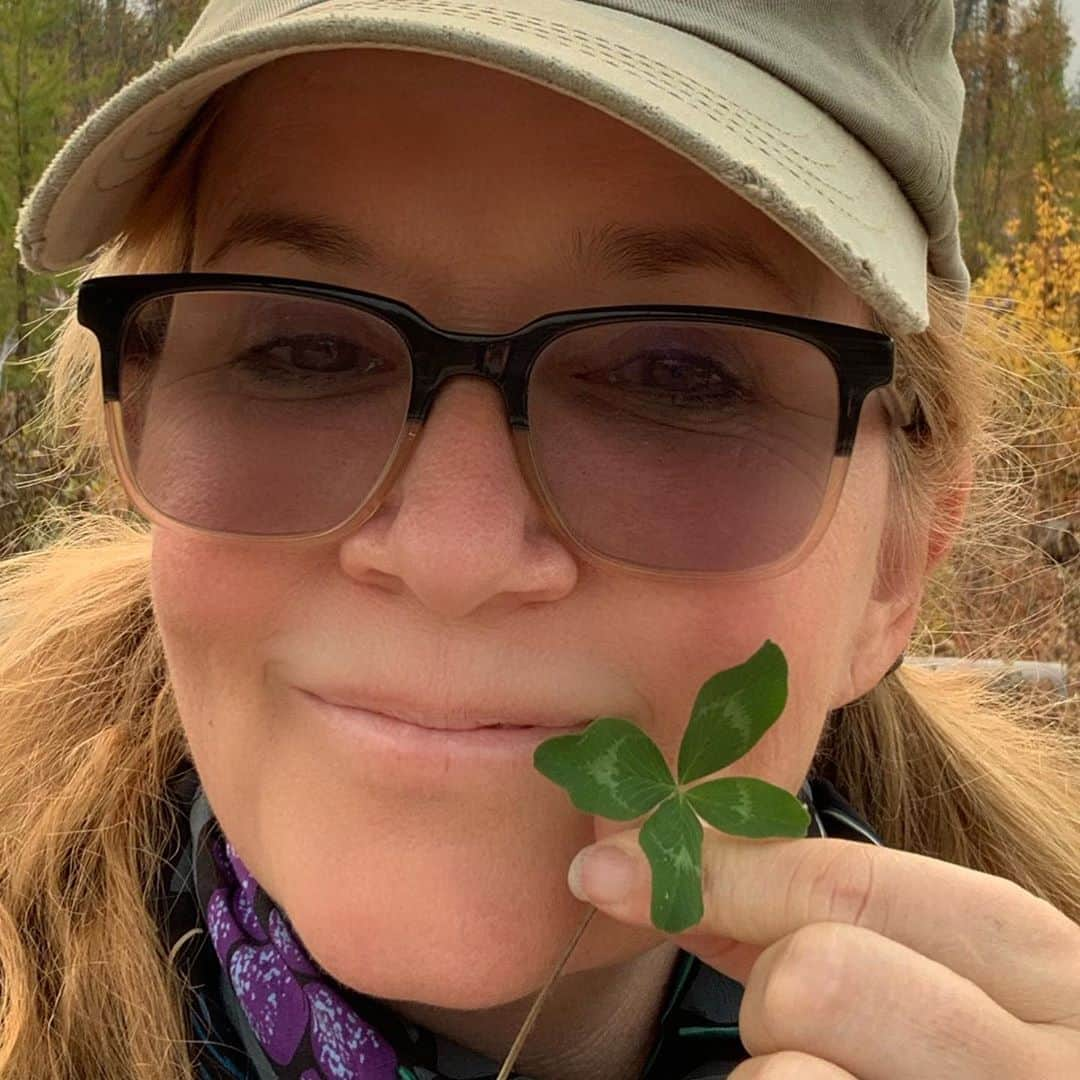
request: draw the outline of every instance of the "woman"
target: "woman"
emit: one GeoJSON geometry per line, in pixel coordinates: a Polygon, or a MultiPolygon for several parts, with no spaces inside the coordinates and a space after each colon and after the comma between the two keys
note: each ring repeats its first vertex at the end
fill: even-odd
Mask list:
{"type": "Polygon", "coordinates": [[[961,528],[991,382],[957,332],[967,309],[950,176],[960,109],[948,4],[834,3],[826,15],[758,4],[260,3],[212,1],[184,47],[92,117],[47,172],[19,222],[23,258],[39,270],[93,258],[52,360],[55,417],[78,415],[80,437],[151,524],[100,513],[5,568],[2,880],[3,1077],[494,1077],[531,1003],[591,902],[599,907],[526,1042],[514,1075],[550,1080],[596,1077],[1059,1077],[1080,1075],[1077,756],[1063,732],[1038,731],[971,681],[894,668],[915,629],[925,585],[961,528]],[[531,765],[536,742],[605,714],[632,718],[672,759],[700,685],[717,670],[741,663],[769,637],[788,657],[791,693],[782,717],[735,769],[797,793],[814,813],[809,838],[756,843],[706,831],[703,921],[682,936],[655,930],[637,828],[584,815],[531,765]],[[632,305],[634,317],[549,322],[505,345],[506,336],[548,314],[632,305]],[[573,860],[596,839],[605,858],[573,860]]]}

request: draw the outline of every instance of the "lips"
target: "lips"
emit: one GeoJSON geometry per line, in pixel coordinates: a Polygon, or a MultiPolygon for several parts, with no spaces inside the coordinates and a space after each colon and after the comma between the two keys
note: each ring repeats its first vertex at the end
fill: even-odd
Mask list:
{"type": "Polygon", "coordinates": [[[433,730],[460,731],[510,729],[549,729],[555,731],[562,729],[580,727],[585,718],[569,714],[538,714],[530,710],[508,707],[464,709],[460,707],[453,710],[425,707],[372,695],[362,695],[340,690],[312,691],[303,691],[334,706],[375,713],[412,725],[433,730]]]}

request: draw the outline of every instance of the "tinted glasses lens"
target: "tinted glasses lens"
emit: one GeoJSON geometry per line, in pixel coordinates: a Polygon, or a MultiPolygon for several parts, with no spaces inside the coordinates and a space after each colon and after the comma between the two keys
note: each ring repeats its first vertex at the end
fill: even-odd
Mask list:
{"type": "MultiPolygon", "coordinates": [[[[838,424],[839,392],[833,364],[817,347],[775,332],[701,321],[639,319],[567,331],[541,351],[530,373],[527,404],[533,452],[542,482],[567,528],[587,546],[617,559],[661,569],[735,571],[767,565],[794,551],[812,530],[827,494],[838,424]]],[[[134,481],[150,504],[176,520],[208,530],[256,535],[283,535],[326,531],[349,517],[374,491],[404,433],[413,372],[407,344],[390,322],[343,304],[264,291],[191,291],[149,299],[135,309],[123,333],[120,377],[122,436],[134,481]]]]}
{"type": "Polygon", "coordinates": [[[342,304],[256,291],[200,291],[160,297],[143,302],[129,318],[122,341],[121,406],[123,437],[134,480],[152,506],[182,522],[210,530],[265,535],[316,532],[331,528],[353,513],[374,489],[404,429],[411,384],[411,361],[406,343],[390,323],[342,304]]]}
{"type": "Polygon", "coordinates": [[[567,527],[584,543],[608,556],[657,568],[700,571],[737,571],[767,565],[793,552],[811,532],[826,497],[838,427],[838,381],[831,360],[815,346],[775,332],[698,321],[637,321],[606,324],[568,332],[553,342],[538,357],[529,381],[528,411],[533,452],[539,472],[567,527]]]}

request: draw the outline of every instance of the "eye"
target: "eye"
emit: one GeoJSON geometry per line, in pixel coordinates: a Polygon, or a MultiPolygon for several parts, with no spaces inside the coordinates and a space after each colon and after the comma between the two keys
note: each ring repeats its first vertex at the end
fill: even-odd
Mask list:
{"type": "Polygon", "coordinates": [[[247,366],[269,365],[279,369],[289,366],[299,372],[318,374],[347,372],[368,373],[378,368],[381,361],[356,343],[333,335],[312,334],[276,338],[247,350],[238,358],[247,366]]]}
{"type": "Polygon", "coordinates": [[[639,369],[645,377],[642,384],[650,388],[666,389],[688,392],[723,392],[728,395],[743,391],[742,383],[716,358],[693,353],[683,349],[672,348],[646,351],[627,363],[638,363],[643,366],[639,369]]]}
{"type": "Polygon", "coordinates": [[[704,355],[682,347],[657,347],[643,348],[621,362],[610,363],[578,375],[582,381],[652,404],[661,404],[688,410],[726,408],[751,400],[753,396],[745,381],[714,355],[704,355]]]}

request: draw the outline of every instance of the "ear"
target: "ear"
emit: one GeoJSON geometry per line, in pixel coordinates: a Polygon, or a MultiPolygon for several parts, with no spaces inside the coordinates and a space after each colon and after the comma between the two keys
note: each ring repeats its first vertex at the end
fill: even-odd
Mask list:
{"type": "Polygon", "coordinates": [[[949,553],[962,526],[970,499],[974,476],[974,463],[970,453],[965,453],[958,467],[952,484],[948,486],[936,504],[928,538],[925,577],[929,576],[949,553]]]}
{"type": "Polygon", "coordinates": [[[903,529],[888,529],[881,544],[877,574],[852,651],[849,685],[831,708],[836,708],[862,696],[877,684],[908,645],[921,607],[927,579],[948,555],[962,526],[970,498],[973,476],[973,462],[969,453],[965,455],[954,475],[953,482],[942,489],[933,506],[928,527],[900,542],[903,529]]]}

